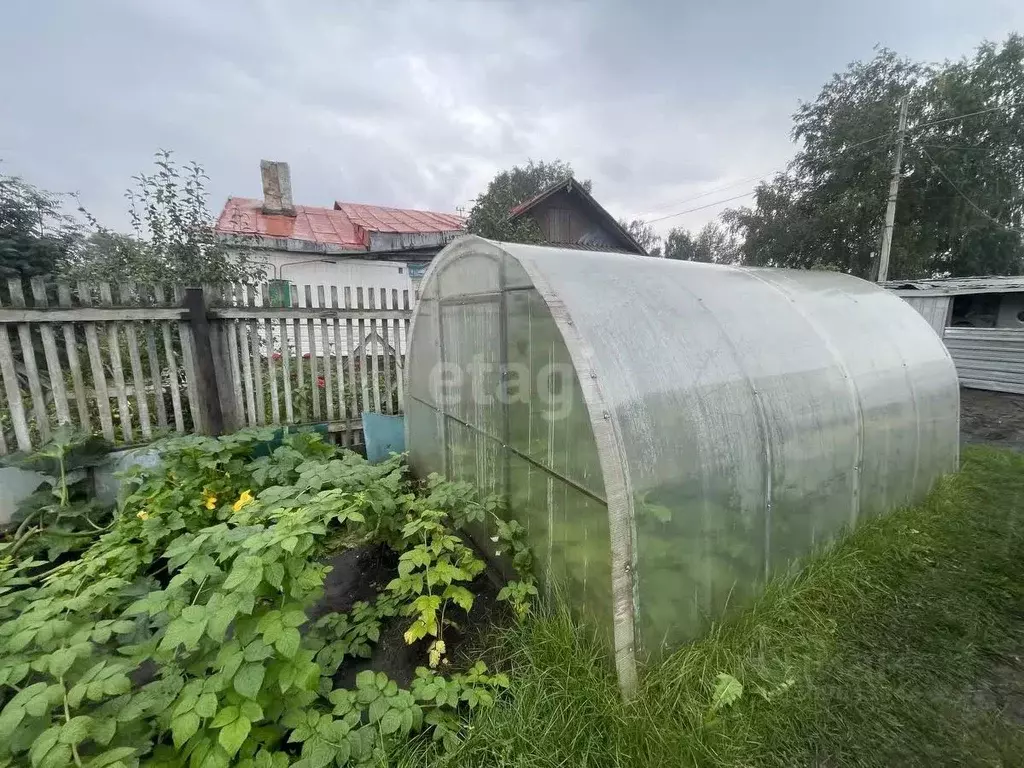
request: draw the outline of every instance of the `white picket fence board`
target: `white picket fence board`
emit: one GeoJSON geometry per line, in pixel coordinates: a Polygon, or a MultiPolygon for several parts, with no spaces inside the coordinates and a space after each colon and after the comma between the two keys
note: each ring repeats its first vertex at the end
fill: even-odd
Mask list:
{"type": "MultiPolygon", "coordinates": [[[[39,447],[60,423],[103,435],[108,441],[129,444],[169,432],[205,431],[206,404],[200,401],[200,392],[216,392],[200,383],[192,325],[184,305],[185,288],[177,287],[52,282],[35,277],[26,288],[17,278],[6,284],[7,301],[0,299],[0,425],[0,454],[39,447]]],[[[402,375],[411,311],[408,292],[374,286],[300,286],[291,293],[290,307],[273,306],[267,286],[204,287],[211,350],[215,355],[222,415],[226,429],[269,424],[328,423],[328,430],[341,432],[347,444],[357,435],[363,410],[400,414],[404,395],[402,375]]]]}

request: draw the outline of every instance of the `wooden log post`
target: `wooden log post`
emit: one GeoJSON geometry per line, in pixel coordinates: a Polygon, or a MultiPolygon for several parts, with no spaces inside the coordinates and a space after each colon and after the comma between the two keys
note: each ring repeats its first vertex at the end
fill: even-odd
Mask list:
{"type": "Polygon", "coordinates": [[[224,425],[217,379],[217,365],[211,340],[211,330],[207,314],[204,292],[202,288],[186,288],[184,295],[183,307],[188,311],[187,319],[190,324],[195,362],[196,386],[198,398],[196,419],[198,428],[205,434],[216,436],[223,433],[224,425]]]}

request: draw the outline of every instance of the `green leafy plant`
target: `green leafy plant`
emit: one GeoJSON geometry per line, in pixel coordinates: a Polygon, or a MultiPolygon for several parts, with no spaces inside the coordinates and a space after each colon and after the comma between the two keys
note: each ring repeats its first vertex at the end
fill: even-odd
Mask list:
{"type": "Polygon", "coordinates": [[[43,479],[39,489],[22,501],[12,521],[13,529],[0,547],[0,556],[31,556],[46,552],[50,561],[71,550],[81,549],[109,528],[109,512],[91,498],[91,480],[89,469],[105,460],[109,448],[101,439],[74,432],[70,427],[62,426],[54,434],[49,442],[31,454],[16,454],[5,459],[4,464],[42,473],[43,479]]]}
{"type": "Polygon", "coordinates": [[[55,563],[6,555],[0,562],[0,765],[65,766],[229,766],[318,768],[379,763],[396,743],[424,731],[444,748],[457,744],[470,712],[491,706],[509,681],[480,664],[446,678],[424,667],[408,691],[378,671],[359,674],[354,691],[335,688],[331,677],[348,658],[368,658],[385,622],[412,621],[407,630],[433,640],[423,652],[429,665],[444,660],[444,628],[454,626],[453,608],[468,612],[474,599],[470,587],[484,564],[458,534],[459,526],[482,521],[495,504],[476,500],[469,487],[432,478],[422,486],[407,478],[400,457],[374,466],[352,453],[338,452],[310,433],[291,433],[267,454],[265,443],[276,436],[274,430],[248,430],[223,438],[185,437],[162,442],[160,465],[127,473],[128,491],[109,524],[77,558],[55,563]],[[399,577],[374,600],[311,622],[310,611],[323,594],[326,553],[338,545],[387,544],[399,552],[399,577]]]}

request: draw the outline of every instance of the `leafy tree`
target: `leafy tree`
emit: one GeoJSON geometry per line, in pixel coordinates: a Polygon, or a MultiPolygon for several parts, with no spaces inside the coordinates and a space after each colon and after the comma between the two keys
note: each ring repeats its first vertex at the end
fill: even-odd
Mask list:
{"type": "Polygon", "coordinates": [[[793,138],[802,145],[787,171],[758,186],[753,207],[728,211],[723,218],[733,231],[744,238],[741,248],[745,264],[836,269],[869,278],[877,271],[877,255],[892,167],[893,137],[901,97],[908,96],[908,125],[890,265],[890,277],[1015,273],[1024,270],[1024,245],[1021,240],[1024,191],[1024,38],[1013,34],[1001,46],[985,42],[972,58],[935,65],[916,63],[883,48],[869,62],[856,62],[825,85],[814,101],[802,105],[794,117],[793,138]]]}
{"type": "Polygon", "coordinates": [[[738,239],[733,233],[716,222],[709,222],[695,235],[683,228],[672,228],[666,241],[665,254],[666,258],[710,263],[733,264],[739,263],[741,255],[738,239]]]}
{"type": "Polygon", "coordinates": [[[126,192],[134,235],[127,235],[114,232],[102,226],[82,208],[95,231],[69,266],[72,274],[79,279],[107,280],[114,274],[120,279],[141,283],[169,283],[189,285],[232,282],[256,282],[264,276],[262,264],[253,259],[251,250],[221,242],[214,233],[214,219],[207,207],[206,174],[202,166],[193,161],[183,166],[177,164],[168,150],[156,152],[154,173],[134,176],[135,187],[126,192]]]}
{"type": "MultiPolygon", "coordinates": [[[[535,222],[529,216],[514,220],[509,216],[515,207],[527,201],[550,185],[573,176],[572,165],[560,160],[549,162],[529,160],[525,166],[515,166],[511,169],[500,173],[490,182],[486,191],[477,197],[468,217],[467,231],[487,238],[509,242],[537,243],[543,241],[543,236],[535,222]]],[[[591,180],[578,181],[589,192],[591,188],[591,180]]]]}
{"type": "Polygon", "coordinates": [[[662,251],[661,238],[657,233],[652,225],[641,219],[635,218],[629,221],[623,220],[619,220],[619,224],[642,246],[649,256],[660,257],[663,255],[662,251]]]}
{"type": "Polygon", "coordinates": [[[17,177],[0,174],[0,279],[50,274],[55,271],[55,266],[75,251],[81,240],[81,227],[69,216],[62,211],[62,201],[60,196],[37,188],[17,177]]]}

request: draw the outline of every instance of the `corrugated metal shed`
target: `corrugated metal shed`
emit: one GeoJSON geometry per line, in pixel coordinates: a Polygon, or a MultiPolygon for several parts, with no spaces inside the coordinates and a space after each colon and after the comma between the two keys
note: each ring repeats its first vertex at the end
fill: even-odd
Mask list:
{"type": "Polygon", "coordinates": [[[900,296],[924,317],[943,340],[956,366],[961,385],[965,387],[1024,394],[1024,329],[1011,327],[1019,323],[1015,314],[1021,305],[1019,294],[1024,294],[1024,276],[984,276],[980,277],[945,278],[909,281],[888,281],[882,285],[900,296]],[[954,297],[980,294],[1011,294],[1001,299],[1002,307],[999,313],[998,327],[951,327],[954,297]],[[1006,302],[1011,302],[1007,311],[1006,302]]]}
{"type": "Polygon", "coordinates": [[[952,300],[951,296],[946,295],[940,296],[918,296],[901,294],[903,299],[925,318],[938,335],[942,337],[949,322],[952,300]]]}
{"type": "Polygon", "coordinates": [[[1008,329],[978,328],[952,328],[945,328],[944,342],[956,366],[961,385],[967,387],[997,391],[1024,394],[1024,331],[1008,329]]]}

